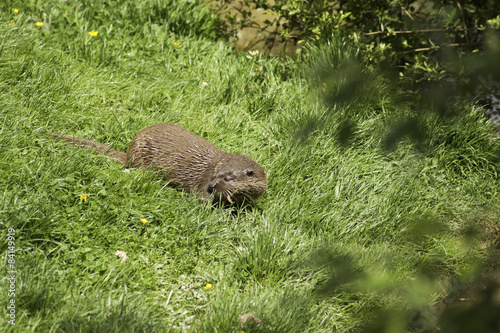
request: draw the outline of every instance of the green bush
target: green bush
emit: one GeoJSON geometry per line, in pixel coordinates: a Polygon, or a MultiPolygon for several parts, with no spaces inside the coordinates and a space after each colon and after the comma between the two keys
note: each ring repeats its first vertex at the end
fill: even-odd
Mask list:
{"type": "MultiPolygon", "coordinates": [[[[461,92],[471,93],[471,86],[489,88],[492,79],[500,80],[500,69],[498,64],[489,60],[498,59],[497,41],[493,33],[498,31],[500,19],[500,2],[472,0],[458,1],[449,0],[405,1],[379,0],[363,1],[359,0],[339,1],[329,1],[325,0],[309,1],[276,0],[272,5],[265,1],[243,0],[247,7],[240,8],[241,19],[237,20],[233,14],[226,14],[227,21],[238,29],[255,25],[249,8],[269,9],[278,15],[274,20],[269,20],[260,29],[265,30],[274,24],[280,26],[280,36],[273,36],[282,40],[293,39],[298,40],[302,45],[311,44],[319,45],[332,40],[332,36],[341,36],[350,42],[357,51],[358,59],[366,64],[387,63],[395,65],[400,76],[411,90],[420,89],[429,81],[449,80],[456,81],[459,86],[466,86],[461,92]],[[472,51],[490,51],[486,61],[494,65],[493,72],[481,73],[479,69],[485,67],[484,60],[469,56],[472,51]]],[[[230,1],[221,1],[221,8],[237,7],[232,5],[230,1]]]]}

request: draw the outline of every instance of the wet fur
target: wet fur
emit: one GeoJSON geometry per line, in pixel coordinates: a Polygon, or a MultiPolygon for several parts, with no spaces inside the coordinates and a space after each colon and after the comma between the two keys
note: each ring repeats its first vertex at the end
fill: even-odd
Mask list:
{"type": "Polygon", "coordinates": [[[168,185],[192,192],[197,192],[210,202],[221,202],[225,204],[254,200],[264,193],[267,185],[267,178],[265,172],[259,164],[248,157],[243,155],[224,152],[210,142],[187,130],[178,125],[170,124],[158,124],[142,130],[134,137],[126,153],[118,151],[104,144],[95,141],[69,136],[49,135],[92,150],[96,154],[104,154],[129,167],[148,167],[160,171],[164,179],[170,181],[168,185]]]}

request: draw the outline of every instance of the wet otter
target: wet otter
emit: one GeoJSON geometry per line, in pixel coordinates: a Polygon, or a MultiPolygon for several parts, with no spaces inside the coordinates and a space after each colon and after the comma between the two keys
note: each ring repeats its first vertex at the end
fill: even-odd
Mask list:
{"type": "Polygon", "coordinates": [[[264,193],[267,185],[267,177],[262,167],[256,162],[248,157],[243,155],[224,152],[210,142],[187,130],[178,125],[170,124],[158,124],[139,131],[131,142],[127,152],[118,151],[104,144],[95,141],[68,136],[48,134],[53,137],[71,142],[86,148],[92,149],[95,154],[105,154],[125,165],[132,167],[150,167],[160,171],[164,178],[169,181],[170,186],[181,188],[190,192],[196,192],[210,202],[221,202],[225,204],[254,200],[264,193]]]}

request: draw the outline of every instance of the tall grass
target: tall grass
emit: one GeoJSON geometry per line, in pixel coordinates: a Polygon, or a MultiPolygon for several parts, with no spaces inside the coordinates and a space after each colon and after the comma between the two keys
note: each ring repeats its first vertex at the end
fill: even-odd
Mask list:
{"type": "MultiPolygon", "coordinates": [[[[129,332],[176,331],[227,332],[249,331],[304,332],[359,331],[373,329],[389,332],[434,327],[437,315],[432,305],[448,294],[451,285],[468,281],[498,253],[490,231],[498,226],[498,143],[478,108],[468,105],[457,106],[462,111],[452,120],[410,104],[382,73],[355,66],[352,53],[337,40],[299,60],[267,58],[261,55],[237,53],[222,41],[214,39],[215,20],[204,5],[194,2],[146,1],[6,2],[0,5],[0,143],[0,215],[3,261],[0,273],[7,277],[7,229],[16,230],[16,326],[3,322],[1,327],[10,332],[129,332]],[[176,123],[206,138],[227,151],[245,154],[260,162],[269,175],[268,192],[249,209],[208,208],[197,196],[167,188],[153,171],[125,169],[107,158],[43,136],[43,132],[70,134],[103,142],[125,152],[132,137],[141,129],[162,122],[176,123]],[[398,135],[397,124],[418,117],[419,135],[398,135]],[[386,314],[395,315],[380,326],[373,320],[386,314]],[[244,314],[252,314],[261,321],[241,321],[244,314]],[[123,262],[115,254],[118,249],[129,257],[123,262]],[[324,71],[317,71],[320,57],[324,71]]],[[[1,315],[7,319],[6,284],[2,281],[1,315]]]]}

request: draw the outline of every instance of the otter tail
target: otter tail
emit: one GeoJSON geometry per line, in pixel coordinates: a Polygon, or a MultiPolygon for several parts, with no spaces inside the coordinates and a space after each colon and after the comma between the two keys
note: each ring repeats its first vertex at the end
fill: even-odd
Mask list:
{"type": "Polygon", "coordinates": [[[92,140],[86,139],[70,136],[53,134],[45,133],[45,135],[56,138],[57,139],[64,140],[84,148],[91,150],[95,154],[101,154],[106,155],[112,158],[121,164],[125,164],[127,155],[126,153],[114,149],[109,146],[92,140]]]}

